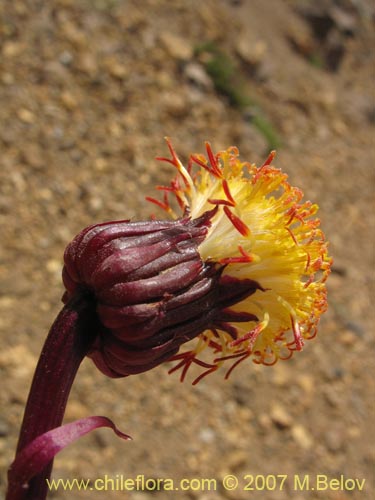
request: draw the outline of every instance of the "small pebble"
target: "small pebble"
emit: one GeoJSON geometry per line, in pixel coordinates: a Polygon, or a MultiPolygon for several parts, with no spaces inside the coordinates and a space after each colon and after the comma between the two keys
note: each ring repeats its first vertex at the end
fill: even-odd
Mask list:
{"type": "Polygon", "coordinates": [[[292,424],[293,420],[292,416],[288,413],[284,407],[278,404],[274,404],[271,408],[270,415],[272,420],[275,425],[281,429],[289,428],[292,424]]]}
{"type": "Polygon", "coordinates": [[[178,60],[187,61],[191,59],[193,55],[193,50],[190,42],[183,38],[166,31],[160,34],[160,40],[162,44],[169,54],[171,56],[178,60]]]}
{"type": "Polygon", "coordinates": [[[314,442],[312,437],[308,431],[305,427],[299,424],[293,426],[291,430],[292,436],[296,443],[302,448],[306,450],[308,450],[312,447],[314,442]]]}

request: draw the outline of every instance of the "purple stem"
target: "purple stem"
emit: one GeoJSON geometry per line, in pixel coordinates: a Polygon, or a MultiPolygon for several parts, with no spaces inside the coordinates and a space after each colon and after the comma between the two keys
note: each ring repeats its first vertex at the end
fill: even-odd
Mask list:
{"type": "MultiPolygon", "coordinates": [[[[26,406],[17,449],[17,453],[37,437],[46,432],[61,425],[63,419],[68,398],[75,376],[82,361],[88,352],[94,340],[97,329],[97,317],[93,300],[87,296],[79,295],[71,299],[63,308],[52,325],[42,350],[35,372],[26,406]]],[[[53,460],[40,474],[31,479],[27,488],[15,482],[10,471],[8,489],[6,500],[44,500],[47,495],[47,480],[51,475],[53,460]]]]}

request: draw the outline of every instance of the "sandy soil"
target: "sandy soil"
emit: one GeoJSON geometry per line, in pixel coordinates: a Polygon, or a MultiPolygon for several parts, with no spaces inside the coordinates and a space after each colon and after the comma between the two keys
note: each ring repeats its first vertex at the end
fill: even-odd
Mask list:
{"type": "Polygon", "coordinates": [[[193,388],[188,381],[183,384],[163,366],[142,375],[120,380],[107,379],[87,360],[82,365],[69,402],[66,421],[90,415],[107,415],[134,439],[126,444],[107,430],[98,430],[65,450],[55,460],[54,478],[136,477],[181,479],[216,478],[217,491],[55,492],[50,498],[194,499],[337,500],[369,499],[374,488],[374,315],[370,304],[374,295],[374,2],[363,0],[318,1],[288,0],[249,1],[85,0],[1,0],[0,5],[0,231],[0,327],[2,347],[0,351],[0,499],[5,489],[5,472],[12,459],[30,381],[46,332],[60,308],[62,252],[72,237],[86,225],[104,220],[147,217],[155,209],[144,202],[144,196],[153,194],[153,186],[168,181],[171,169],[154,161],[154,156],[167,154],[163,136],[170,135],[180,156],[202,151],[204,140],[210,140],[215,150],[237,145],[243,158],[260,163],[276,139],[279,144],[276,164],[290,174],[290,180],[321,206],[320,215],[335,263],[329,287],[329,310],[322,320],[318,337],[290,361],[268,368],[245,363],[226,381],[216,373],[193,388]],[[366,479],[364,490],[295,491],[293,477],[306,475],[366,479]],[[238,68],[229,88],[220,91],[208,68],[215,51],[225,55],[238,68]],[[248,475],[288,474],[283,491],[242,491],[248,475]],[[225,491],[219,484],[226,474],[236,474],[241,485],[235,492],[225,491]],[[249,100],[246,106],[233,104],[230,92],[238,87],[249,100]],[[266,131],[259,126],[258,116],[267,121],[266,131]]]}

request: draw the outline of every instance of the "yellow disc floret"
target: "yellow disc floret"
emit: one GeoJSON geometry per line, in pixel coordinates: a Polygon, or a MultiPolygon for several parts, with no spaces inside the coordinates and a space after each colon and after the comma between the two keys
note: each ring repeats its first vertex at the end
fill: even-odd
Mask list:
{"type": "Polygon", "coordinates": [[[217,206],[208,235],[199,247],[202,260],[218,263],[225,266],[223,273],[239,279],[251,279],[260,284],[260,290],[230,309],[240,312],[245,311],[258,317],[260,321],[236,324],[237,339],[223,331],[203,331],[196,348],[188,353],[179,354],[174,358],[182,360],[178,366],[185,364],[185,369],[192,361],[197,362],[197,354],[209,347],[214,350],[213,364],[199,362],[211,372],[228,359],[234,359],[236,364],[250,356],[256,363],[273,364],[279,359],[288,359],[295,350],[301,350],[305,339],[315,337],[319,320],[327,305],[325,281],[330,271],[331,263],[323,233],[319,227],[320,221],[315,216],[319,207],[308,201],[302,201],[303,193],[288,183],[286,174],[271,165],[275,155],[273,151],[261,167],[240,161],[237,148],[233,147],[214,155],[208,142],[206,148],[207,156],[192,154],[186,169],[180,162],[169,140],[167,139],[172,158],[158,158],[172,164],[178,169],[178,175],[168,187],[158,187],[166,192],[163,202],[151,199],[174,216],[178,216],[169,205],[168,194],[173,194],[182,210],[194,219],[217,206]]]}

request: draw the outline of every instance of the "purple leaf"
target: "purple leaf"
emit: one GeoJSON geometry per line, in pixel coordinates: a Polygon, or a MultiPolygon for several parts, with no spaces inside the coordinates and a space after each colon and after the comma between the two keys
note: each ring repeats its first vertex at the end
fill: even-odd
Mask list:
{"type": "Polygon", "coordinates": [[[22,484],[26,485],[29,480],[40,472],[53,460],[54,456],[67,446],[84,435],[100,427],[109,427],[120,437],[126,440],[132,439],[131,437],[121,432],[109,418],[102,416],[91,416],[57,427],[39,436],[21,450],[17,455],[9,470],[9,484],[22,484]]]}

